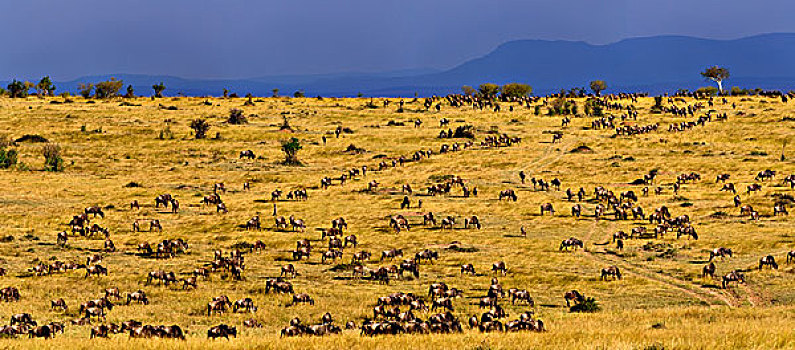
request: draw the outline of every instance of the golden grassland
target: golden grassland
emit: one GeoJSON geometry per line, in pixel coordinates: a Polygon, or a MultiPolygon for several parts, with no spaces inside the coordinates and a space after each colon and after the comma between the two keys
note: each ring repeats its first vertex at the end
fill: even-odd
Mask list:
{"type": "MultiPolygon", "coordinates": [[[[134,319],[150,324],[178,324],[189,332],[187,342],[112,335],[110,340],[88,340],[90,326],[71,326],[54,340],[3,339],[0,347],[23,348],[198,348],[556,348],[618,349],[669,348],[795,348],[795,265],[785,265],[786,251],[795,250],[795,224],[790,216],[772,216],[773,194],[795,194],[780,178],[795,172],[792,152],[784,162],[779,159],[784,142],[795,143],[794,107],[766,97],[732,98],[711,108],[730,117],[682,132],[668,133],[668,123],[695,119],[649,114],[652,98],[640,99],[638,125],[661,123],[658,132],[628,137],[612,137],[613,130],[590,130],[592,118],[574,118],[569,127],[561,127],[560,117],[535,116],[532,109],[516,106],[514,111],[491,112],[445,106],[440,111],[425,112],[421,102],[407,103],[403,114],[375,99],[376,108],[366,108],[367,99],[264,98],[244,107],[245,99],[179,98],[63,102],[63,98],[0,99],[0,135],[13,139],[36,133],[61,146],[67,169],[57,173],[42,171],[41,143],[18,143],[22,167],[0,171],[0,226],[3,236],[15,236],[12,242],[0,243],[0,265],[8,270],[0,285],[18,287],[23,299],[14,303],[0,303],[0,318],[29,311],[39,323],[74,319],[80,302],[99,297],[105,288],[117,287],[126,292],[142,289],[148,293],[151,305],[118,306],[108,313],[108,323],[134,319]],[[429,284],[440,280],[465,292],[454,304],[460,319],[482,312],[473,303],[489,289],[491,263],[505,260],[510,273],[499,280],[504,287],[529,289],[548,333],[479,334],[473,329],[457,335],[408,335],[362,338],[357,330],[320,338],[279,339],[278,332],[293,316],[314,324],[327,311],[341,324],[370,316],[377,297],[400,291],[425,295],[429,284]],[[584,187],[591,198],[594,187],[602,185],[616,192],[643,188],[630,183],[652,169],[660,169],[656,184],[665,187],[663,194],[639,198],[639,203],[647,212],[666,204],[674,215],[689,214],[701,239],[676,239],[675,234],[653,242],[669,244],[668,253],[643,249],[648,240],[628,240],[622,253],[606,243],[614,232],[649,223],[593,219],[594,202],[584,202],[586,217],[572,218],[563,190],[584,187]],[[380,285],[374,281],[349,279],[350,272],[333,268],[350,260],[352,249],[347,249],[341,262],[320,264],[320,230],[342,215],[364,248],[377,255],[389,248],[402,248],[410,256],[426,247],[440,252],[439,261],[421,266],[421,277],[380,285]],[[55,246],[56,232],[66,230],[69,219],[89,205],[112,206],[97,223],[108,228],[119,251],[102,255],[110,276],[84,279],[84,271],[35,277],[27,270],[40,261],[85,261],[86,256],[102,251],[103,239],[70,238],[67,248],[55,246]],[[182,277],[211,260],[213,251],[260,239],[268,245],[264,252],[247,254],[244,282],[221,278],[220,272],[194,290],[146,285],[146,273],[155,270],[173,271],[182,277]],[[450,118],[452,126],[474,124],[478,143],[493,130],[523,139],[519,145],[497,148],[479,147],[442,155],[377,172],[378,154],[392,158],[454,142],[438,138],[440,118],[450,118]],[[289,296],[263,293],[266,278],[277,276],[300,238],[311,238],[315,249],[309,261],[295,263],[300,275],[293,281],[296,291],[309,293],[316,301],[314,306],[289,306],[289,296]],[[395,235],[388,227],[388,216],[403,212],[416,224],[418,211],[433,211],[438,217],[479,215],[484,228],[443,230],[419,225],[395,235]],[[294,215],[309,223],[306,233],[273,231],[271,191],[309,188],[309,201],[278,201],[279,215],[294,215]],[[720,280],[701,279],[700,273],[712,247],[731,247],[736,255],[718,263],[718,277],[734,269],[746,269],[747,284],[720,289],[720,280]],[[169,260],[139,257],[134,250],[139,242],[157,242],[165,238],[184,238],[190,245],[189,253],[169,260]],[[206,302],[218,295],[253,298],[260,310],[254,314],[206,315],[206,302]],[[463,198],[455,188],[452,196],[423,196],[425,188],[443,175],[458,175],[480,191],[477,197],[463,198]],[[742,216],[714,179],[718,173],[730,173],[744,203],[751,204],[762,216],[758,222],[742,216]],[[597,299],[604,310],[593,314],[571,314],[565,306],[562,294],[572,288],[597,299]],[[215,182],[224,182],[229,190],[222,196],[230,212],[222,215],[199,204],[215,182]],[[280,143],[293,136],[301,140],[303,166],[283,166],[280,143]],[[325,190],[318,189],[322,176],[334,177],[365,164],[371,169],[366,176],[325,190]],[[563,180],[562,191],[534,191],[531,184],[521,184],[517,174],[522,169],[529,177],[563,180]],[[206,328],[221,323],[236,325],[241,335],[230,341],[206,341],[206,328]],[[777,169],[777,179],[762,182],[762,191],[747,196],[744,190],[759,170],[777,169]],[[178,215],[154,207],[154,196],[164,193],[173,194],[183,205],[178,215]],[[160,219],[164,232],[130,232],[133,219],[160,219]],[[413,203],[422,198],[423,209],[400,210],[402,183],[414,187],[413,203]],[[213,124],[205,140],[193,139],[188,124],[200,116],[213,124]],[[700,172],[703,180],[683,185],[677,197],[670,188],[678,173],[700,172]],[[586,251],[558,252],[559,241],[572,236],[585,240],[586,251]],[[599,269],[614,264],[625,270],[622,281],[599,281],[599,269]],[[242,108],[250,121],[243,126],[224,123],[230,108],[242,108]],[[781,269],[755,271],[759,258],[773,253],[781,269]],[[240,226],[257,213],[262,215],[265,231],[246,231],[240,226]],[[71,308],[67,314],[50,310],[50,300],[63,297],[71,308]],[[516,203],[496,200],[499,190],[516,189],[519,199],[516,203]],[[478,276],[460,276],[459,265],[473,262],[478,276]],[[539,204],[554,203],[556,216],[539,216],[539,204]],[[241,322],[253,316],[265,327],[245,330],[241,322]],[[239,151],[253,149],[258,159],[238,160],[239,151]],[[468,252],[445,249],[454,241],[477,251],[468,252]],[[335,138],[332,131],[340,125],[354,132],[335,138]],[[552,131],[563,131],[563,142],[550,144],[552,131]],[[368,151],[360,155],[343,151],[351,144],[368,151]],[[588,145],[594,153],[570,153],[579,145],[588,145]],[[285,116],[295,132],[278,131],[285,116]],[[376,192],[364,191],[373,179],[382,184],[376,192]],[[142,204],[141,211],[128,209],[134,199],[142,204]],[[392,120],[405,122],[405,126],[386,126],[392,120]],[[521,225],[527,229],[527,238],[518,236],[521,225]],[[242,191],[244,181],[251,182],[251,191],[242,191]],[[418,118],[425,122],[417,129],[412,121],[418,118]],[[167,128],[174,137],[159,138],[167,128]],[[178,107],[174,110],[158,108],[159,104],[178,107]],[[123,100],[140,106],[120,106],[123,100]],[[142,187],[124,187],[134,181],[142,187]]],[[[502,301],[512,318],[528,308],[502,301]]],[[[367,267],[382,266],[375,258],[367,267]]]]}

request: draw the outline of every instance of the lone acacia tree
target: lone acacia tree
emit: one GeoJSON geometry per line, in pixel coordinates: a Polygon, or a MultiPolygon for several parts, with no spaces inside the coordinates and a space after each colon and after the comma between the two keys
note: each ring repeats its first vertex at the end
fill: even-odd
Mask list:
{"type": "Polygon", "coordinates": [[[532,93],[532,88],[530,85],[519,83],[509,83],[501,86],[501,93],[503,96],[515,98],[520,98],[528,96],[532,93]]]}
{"type": "Polygon", "coordinates": [[[162,81],[158,84],[156,84],[152,85],[152,89],[154,90],[154,96],[157,98],[161,98],[163,97],[162,93],[166,88],[162,81]]]}
{"type": "Polygon", "coordinates": [[[208,130],[210,129],[210,124],[205,120],[200,118],[193,120],[190,124],[190,128],[193,129],[196,139],[204,139],[208,130]]]}
{"type": "Polygon", "coordinates": [[[500,86],[492,83],[485,83],[480,85],[478,90],[481,95],[482,96],[486,98],[494,98],[500,91],[500,86]]]}
{"type": "Polygon", "coordinates": [[[44,76],[36,86],[37,93],[41,96],[51,96],[54,94],[56,87],[51,80],[49,76],[44,76]]]}
{"type": "Polygon", "coordinates": [[[284,164],[289,165],[300,165],[301,163],[297,156],[298,151],[302,149],[300,142],[297,138],[294,137],[289,140],[282,141],[282,146],[281,148],[285,155],[285,159],[284,164]]]}
{"type": "Polygon", "coordinates": [[[699,73],[707,80],[710,80],[716,82],[718,86],[720,92],[723,92],[722,85],[722,81],[728,79],[730,75],[728,69],[717,66],[707,68],[704,72],[699,73]]]}
{"type": "Polygon", "coordinates": [[[591,81],[590,86],[591,90],[598,96],[600,96],[601,92],[602,91],[607,89],[607,85],[605,81],[601,80],[594,80],[596,81],[591,81]]]}

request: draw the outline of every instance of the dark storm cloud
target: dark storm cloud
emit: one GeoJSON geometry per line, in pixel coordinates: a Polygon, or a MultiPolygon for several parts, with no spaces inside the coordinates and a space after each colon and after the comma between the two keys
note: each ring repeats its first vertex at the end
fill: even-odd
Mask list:
{"type": "Polygon", "coordinates": [[[610,0],[528,1],[413,0],[391,1],[356,0],[228,1],[167,0],[101,1],[85,0],[63,1],[0,1],[0,48],[0,80],[15,77],[35,78],[48,73],[60,81],[90,74],[123,73],[166,74],[186,77],[231,78],[269,75],[391,70],[409,68],[448,68],[466,60],[486,53],[504,41],[519,39],[559,39],[606,43],[630,37],[675,34],[714,38],[734,38],[768,32],[795,32],[795,22],[791,18],[795,5],[793,1],[679,1],[610,0]]]}

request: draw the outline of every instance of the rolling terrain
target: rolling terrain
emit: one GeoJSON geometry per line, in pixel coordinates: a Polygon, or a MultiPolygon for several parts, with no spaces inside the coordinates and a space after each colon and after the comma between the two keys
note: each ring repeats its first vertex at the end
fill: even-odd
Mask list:
{"type": "MultiPolygon", "coordinates": [[[[21,140],[6,148],[18,150],[20,166],[0,171],[0,237],[0,265],[8,271],[0,280],[0,287],[18,287],[21,298],[16,302],[0,302],[0,323],[6,324],[12,314],[30,313],[39,324],[75,320],[80,303],[103,296],[106,288],[146,292],[150,304],[117,305],[105,316],[108,324],[134,319],[149,325],[178,325],[187,332],[185,342],[169,339],[131,339],[126,333],[89,341],[90,326],[69,325],[54,339],[0,339],[0,347],[27,348],[203,348],[557,348],[795,348],[795,264],[787,264],[787,253],[795,250],[795,222],[791,215],[773,215],[774,202],[783,201],[791,208],[795,191],[783,179],[794,172],[795,107],[774,97],[730,97],[687,117],[650,113],[653,98],[639,98],[637,120],[626,120],[625,125],[660,125],[657,131],[631,136],[615,136],[614,129],[592,129],[593,117],[572,116],[569,126],[561,126],[561,116],[534,115],[534,109],[505,102],[500,113],[442,104],[440,112],[406,98],[403,113],[396,112],[399,100],[340,98],[255,98],[251,107],[244,98],[190,98],[85,100],[81,98],[0,98],[0,134],[6,141],[36,134],[60,146],[65,164],[64,172],[43,172],[42,143],[21,140]],[[464,325],[464,333],[362,337],[358,328],[322,337],[281,338],[278,333],[295,317],[314,325],[328,311],[339,325],[371,318],[378,297],[405,291],[427,298],[429,285],[439,281],[464,292],[453,300],[454,314],[465,324],[468,317],[485,312],[476,304],[488,291],[493,276],[505,288],[527,289],[536,305],[513,305],[508,297],[499,301],[512,319],[530,309],[544,322],[547,332],[481,333],[464,325]],[[594,189],[600,185],[618,194],[633,190],[647,215],[665,205],[674,217],[688,215],[699,239],[677,238],[675,231],[657,239],[626,239],[622,251],[611,241],[614,233],[639,227],[656,228],[646,220],[615,220],[612,208],[597,221],[594,189]],[[371,270],[401,262],[378,261],[382,250],[402,249],[406,259],[427,248],[438,253],[438,259],[420,264],[419,278],[391,279],[389,284],[352,277],[351,254],[365,249],[374,255],[363,265],[371,270]],[[188,278],[195,269],[211,264],[215,250],[227,255],[236,248],[244,250],[245,268],[239,281],[223,270],[199,279],[196,289],[147,283],[149,271],[173,271],[178,279],[188,278]],[[70,231],[69,220],[89,206],[102,207],[105,215],[90,221],[108,229],[117,250],[107,253],[102,234],[91,238],[70,235],[65,246],[56,245],[57,232],[70,231]],[[345,249],[341,260],[321,262],[329,242],[320,235],[339,216],[350,225],[343,235],[357,235],[359,247],[345,249]],[[86,277],[84,269],[39,276],[28,270],[40,263],[81,262],[99,253],[108,276],[86,277]],[[281,266],[292,263],[299,275],[290,281],[296,293],[309,293],[315,305],[291,305],[291,295],[266,292],[266,281],[279,276],[281,266]],[[233,300],[251,297],[258,311],[207,315],[207,302],[222,294],[233,300]],[[170,259],[140,253],[138,244],[181,238],[190,248],[170,259]],[[563,294],[573,289],[597,300],[602,310],[592,313],[569,313],[563,294]],[[752,206],[760,214],[758,221],[742,214],[715,176],[729,173],[743,204],[752,206]],[[457,177],[478,194],[466,197],[458,185],[445,195],[427,196],[426,187],[457,177]],[[282,141],[295,137],[301,142],[300,166],[283,166],[282,141]],[[469,139],[439,139],[439,131],[472,124],[475,136],[472,147],[462,147],[469,139]],[[300,218],[306,222],[306,232],[275,229],[273,207],[279,216],[300,218]],[[700,275],[716,247],[732,248],[732,257],[717,258],[715,279],[700,275]],[[223,323],[237,327],[237,338],[207,340],[207,328],[223,323]],[[710,109],[712,121],[680,132],[667,131],[671,123],[694,121],[710,109]],[[422,223],[422,213],[457,218],[452,230],[422,223]],[[200,202],[223,182],[227,191],[219,192],[228,214],[200,202]],[[313,250],[309,258],[294,262],[292,253],[299,239],[310,239],[313,250]],[[194,139],[189,123],[200,117],[212,124],[206,139],[194,139]],[[155,196],[168,193],[181,202],[178,213],[155,205],[155,196]],[[522,140],[500,148],[480,144],[482,140],[502,134],[522,140]],[[720,277],[734,270],[743,271],[747,282],[722,288],[720,277]],[[235,126],[225,122],[231,108],[243,109],[249,123],[235,126]],[[600,270],[613,264],[622,270],[622,280],[600,280],[600,270]],[[536,190],[530,179],[561,180],[560,189],[536,190]],[[389,218],[403,214],[412,226],[397,233],[389,226],[389,218]],[[560,243],[571,236],[584,240],[584,249],[560,251],[560,243]],[[757,270],[760,257],[773,254],[780,268],[757,270]],[[678,175],[700,173],[700,180],[686,182],[674,193],[678,175]],[[369,169],[342,184],[336,178],[364,165],[369,169]],[[307,188],[308,200],[287,200],[286,192],[307,188]],[[245,223],[255,215],[261,216],[262,230],[246,230],[245,223]],[[565,190],[586,190],[584,201],[567,200],[565,190]],[[491,266],[503,260],[509,269],[505,276],[492,274],[491,266]],[[477,215],[483,228],[464,228],[463,219],[477,215]],[[635,181],[656,168],[657,176],[649,186],[635,181]],[[52,310],[50,300],[64,298],[69,311],[52,310]],[[517,201],[498,200],[499,191],[514,189],[517,201]],[[765,168],[778,172],[771,180],[754,179],[765,168]],[[462,150],[439,154],[441,146],[461,143],[462,150]],[[461,264],[474,264],[475,276],[460,274],[461,264]],[[552,203],[556,214],[540,215],[541,204],[552,203]],[[413,162],[413,153],[432,149],[433,155],[413,162]],[[243,322],[252,317],[262,324],[262,328],[245,328],[243,322]],[[160,220],[162,232],[147,230],[152,219],[160,220]],[[244,249],[260,239],[266,245],[261,251],[244,249]],[[572,217],[571,206],[583,205],[583,217],[572,217]],[[256,159],[240,159],[239,152],[252,149],[256,159]],[[335,179],[327,190],[319,185],[325,176],[335,179]],[[761,184],[761,191],[745,193],[751,184],[761,184]],[[391,166],[401,155],[409,159],[403,165],[391,166]],[[401,202],[407,194],[411,207],[401,210],[401,202]],[[142,232],[130,230],[135,220],[141,222],[142,232]],[[400,190],[406,183],[415,190],[409,195],[400,190]],[[274,190],[285,192],[279,200],[271,200],[274,190]],[[561,141],[551,142],[554,133],[563,133],[561,141]],[[440,129],[443,117],[451,123],[440,129]],[[140,209],[129,207],[137,199],[140,209]],[[725,113],[726,121],[713,117],[725,113]]],[[[671,102],[679,108],[708,101],[688,98],[671,102]]],[[[415,312],[422,320],[437,312],[415,312]]],[[[620,109],[604,112],[620,118],[620,109]]],[[[627,98],[613,103],[632,104],[627,98]]]]}

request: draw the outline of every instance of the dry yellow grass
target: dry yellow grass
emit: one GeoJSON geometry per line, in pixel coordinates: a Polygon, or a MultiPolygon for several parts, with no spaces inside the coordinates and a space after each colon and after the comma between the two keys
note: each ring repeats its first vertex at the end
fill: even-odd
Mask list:
{"type": "MultiPolygon", "coordinates": [[[[0,136],[15,138],[35,133],[61,145],[66,165],[64,173],[42,172],[41,143],[19,143],[20,160],[29,170],[0,170],[0,228],[15,241],[0,244],[1,265],[10,271],[0,285],[20,288],[21,302],[0,304],[0,318],[27,311],[41,323],[74,319],[78,303],[98,297],[104,288],[117,287],[124,292],[145,289],[152,303],[148,306],[118,306],[109,313],[108,322],[136,319],[149,324],[178,324],[189,332],[187,341],[129,340],[127,335],[112,335],[110,340],[88,340],[89,326],[71,326],[54,340],[1,339],[0,346],[31,348],[139,347],[326,348],[585,348],[634,349],[657,345],[667,348],[795,348],[795,287],[792,265],[785,264],[785,252],[795,249],[792,218],[772,215],[773,193],[795,195],[780,179],[795,172],[792,160],[778,161],[783,142],[794,138],[793,107],[774,99],[754,97],[714,106],[715,111],[729,113],[729,120],[678,133],[666,132],[669,123],[695,119],[648,114],[653,99],[641,98],[638,125],[660,122],[661,131],[638,136],[612,138],[612,130],[588,130],[592,118],[575,118],[570,126],[561,129],[559,117],[536,116],[524,107],[498,113],[445,106],[441,112],[424,112],[421,103],[407,103],[405,113],[395,113],[396,106],[365,108],[368,99],[264,99],[244,108],[245,99],[215,99],[191,98],[127,100],[140,106],[120,106],[121,100],[52,104],[63,98],[0,99],[0,136]],[[467,329],[462,335],[410,335],[361,338],[357,330],[323,338],[279,339],[277,333],[293,316],[315,323],[327,310],[341,323],[370,316],[377,297],[398,291],[426,294],[428,284],[441,280],[466,292],[455,304],[460,319],[480,312],[473,302],[488,290],[491,263],[505,260],[511,272],[500,280],[504,287],[529,289],[536,302],[536,311],[550,330],[546,333],[481,334],[467,329]],[[397,281],[386,286],[365,280],[348,281],[349,271],[331,271],[335,264],[320,264],[319,253],[296,265],[300,275],[293,281],[296,291],[313,295],[316,305],[288,307],[289,297],[263,293],[265,278],[274,277],[298,239],[309,238],[322,251],[319,228],[329,227],[332,219],[344,216],[364,249],[377,255],[387,248],[403,248],[408,255],[429,247],[440,252],[439,262],[422,265],[420,279],[397,281]],[[642,249],[647,240],[628,240],[623,252],[604,244],[616,230],[628,231],[639,222],[592,219],[594,203],[583,203],[588,217],[573,219],[563,191],[540,192],[518,182],[519,169],[532,177],[563,180],[562,189],[584,187],[592,197],[593,187],[601,185],[617,192],[643,188],[628,183],[655,168],[661,170],[656,183],[666,188],[664,194],[639,198],[646,212],[665,204],[674,215],[689,214],[701,238],[694,241],[669,235],[654,242],[670,244],[674,255],[667,257],[642,249]],[[477,147],[378,172],[326,190],[317,189],[321,178],[366,165],[376,170],[379,154],[394,157],[454,142],[437,138],[439,118],[450,118],[452,126],[474,124],[480,142],[490,129],[524,139],[518,146],[489,149],[477,147]],[[479,191],[478,198],[411,196],[438,217],[478,215],[484,224],[482,230],[438,230],[418,226],[396,235],[387,226],[387,216],[416,210],[400,211],[400,185],[410,183],[417,194],[441,175],[459,175],[479,191]],[[40,260],[85,261],[86,256],[102,249],[103,241],[71,238],[66,249],[55,246],[55,236],[73,216],[89,205],[113,206],[98,223],[109,228],[119,252],[104,254],[109,277],[83,279],[84,271],[38,277],[26,272],[40,260]],[[247,254],[245,281],[222,280],[219,273],[193,291],[144,285],[147,272],[160,269],[184,275],[210,260],[214,250],[229,251],[233,243],[258,241],[268,244],[264,252],[247,254]],[[747,271],[748,284],[723,290],[699,275],[710,249],[720,246],[733,248],[735,257],[718,262],[718,277],[734,269],[754,268],[762,255],[775,254],[780,270],[747,271]],[[272,231],[270,191],[295,189],[309,187],[309,200],[278,202],[279,215],[302,217],[309,225],[305,233],[272,231]],[[137,243],[178,237],[189,240],[190,253],[166,260],[142,258],[134,254],[137,243]],[[258,313],[206,317],[206,302],[220,294],[235,299],[251,296],[259,307],[258,313]],[[744,200],[764,216],[757,223],[742,216],[714,180],[718,173],[730,173],[744,200]],[[604,311],[586,315],[568,313],[562,295],[573,288],[597,299],[604,311]],[[229,190],[223,197],[230,213],[220,215],[198,203],[215,182],[224,182],[229,190]],[[303,167],[282,166],[280,142],[292,136],[301,139],[303,167]],[[206,341],[206,328],[221,323],[236,325],[241,334],[235,341],[206,341]],[[169,192],[181,201],[182,211],[175,215],[154,209],[154,196],[169,192]],[[769,168],[779,171],[775,180],[765,181],[761,192],[745,196],[744,190],[758,171],[769,168]],[[133,219],[160,218],[163,233],[130,232],[133,219]],[[208,118],[212,125],[206,140],[194,140],[187,125],[196,117],[208,118]],[[703,180],[686,184],[675,197],[669,187],[679,173],[700,172],[703,180]],[[626,271],[623,281],[600,282],[598,270],[614,263],[626,271]],[[571,236],[585,239],[586,252],[559,253],[559,241],[571,236]],[[227,125],[224,121],[230,108],[242,108],[249,117],[248,125],[227,125]],[[238,226],[260,212],[266,231],[248,232],[238,226]],[[50,299],[65,298],[71,309],[67,315],[49,310],[50,299]],[[497,201],[498,191],[513,188],[520,198],[515,204],[497,201]],[[555,216],[538,216],[539,204],[552,202],[558,212],[555,216]],[[459,276],[459,265],[473,262],[479,276],[459,276]],[[263,329],[242,329],[241,321],[252,316],[264,324],[263,329]],[[443,248],[455,240],[477,252],[459,252],[443,248]],[[564,132],[563,143],[551,144],[549,130],[564,132]],[[239,160],[239,151],[253,149],[257,160],[239,160]],[[354,130],[338,139],[331,133],[338,125],[354,130]],[[363,191],[372,179],[382,184],[377,194],[363,191]],[[351,144],[368,151],[357,156],[342,151],[351,144]],[[285,115],[296,132],[278,131],[285,115]],[[569,153],[578,145],[588,145],[595,153],[569,153]],[[174,134],[173,140],[157,138],[166,127],[174,134]],[[145,206],[139,211],[128,210],[133,199],[145,206]],[[405,122],[405,126],[386,126],[389,120],[405,122]],[[527,228],[527,238],[517,237],[521,226],[527,228]],[[242,182],[251,181],[251,191],[242,191],[242,182]],[[159,109],[158,104],[177,106],[178,110],[159,109]],[[425,123],[418,129],[412,124],[417,117],[425,123]],[[726,217],[711,217],[714,212],[729,213],[726,217]],[[143,187],[125,188],[133,180],[143,187]]],[[[528,308],[502,302],[512,317],[528,308]]],[[[342,262],[350,262],[351,249],[347,249],[342,262]]]]}

